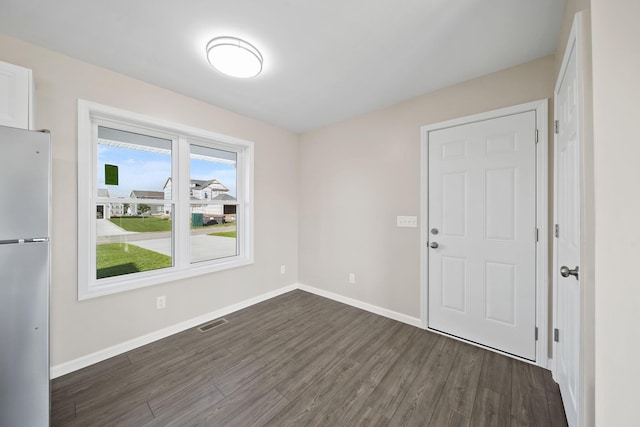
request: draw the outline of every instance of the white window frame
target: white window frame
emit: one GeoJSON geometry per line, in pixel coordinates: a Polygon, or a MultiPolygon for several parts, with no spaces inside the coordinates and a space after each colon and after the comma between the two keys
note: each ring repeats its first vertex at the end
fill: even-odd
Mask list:
{"type": "Polygon", "coordinates": [[[254,146],[253,142],[194,128],[115,108],[79,99],[78,108],[78,299],[82,300],[130,290],[248,265],[254,263],[253,192],[254,146]],[[96,279],[96,221],[97,183],[97,137],[98,125],[146,134],[172,140],[172,190],[171,199],[164,202],[173,204],[173,267],[100,279],[96,279]],[[237,208],[238,212],[237,233],[238,255],[214,260],[190,263],[190,223],[188,217],[190,210],[190,188],[189,157],[191,144],[204,145],[237,153],[237,208]]]}

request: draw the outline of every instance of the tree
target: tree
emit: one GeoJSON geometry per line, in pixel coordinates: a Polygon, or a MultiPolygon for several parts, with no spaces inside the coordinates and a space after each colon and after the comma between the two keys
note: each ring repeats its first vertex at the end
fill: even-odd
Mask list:
{"type": "Polygon", "coordinates": [[[151,210],[151,208],[149,205],[145,204],[139,204],[138,207],[138,213],[139,215],[143,215],[151,210]]]}

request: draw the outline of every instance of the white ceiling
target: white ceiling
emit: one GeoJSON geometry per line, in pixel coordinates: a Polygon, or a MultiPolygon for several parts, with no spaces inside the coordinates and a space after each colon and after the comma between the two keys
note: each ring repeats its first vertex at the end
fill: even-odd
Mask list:
{"type": "Polygon", "coordinates": [[[181,0],[120,0],[98,1],[76,0],[0,0],[0,32],[272,124],[294,132],[303,132],[386,106],[428,92],[554,53],[565,0],[181,0]],[[227,35],[243,38],[256,46],[264,55],[264,70],[258,77],[247,80],[229,78],[210,68],[205,56],[205,47],[210,38],[227,35]]]}

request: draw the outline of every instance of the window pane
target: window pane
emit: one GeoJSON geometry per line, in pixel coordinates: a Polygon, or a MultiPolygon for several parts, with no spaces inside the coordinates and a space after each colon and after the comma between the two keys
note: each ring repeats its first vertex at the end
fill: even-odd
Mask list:
{"type": "Polygon", "coordinates": [[[191,262],[193,263],[235,256],[238,255],[237,241],[236,214],[230,215],[211,214],[211,208],[220,206],[204,205],[199,205],[191,204],[191,229],[190,244],[191,262]]]}
{"type": "MultiPolygon", "coordinates": [[[[98,130],[98,165],[97,172],[98,186],[97,197],[126,198],[167,199],[171,197],[170,190],[166,192],[166,187],[171,178],[171,140],[154,137],[100,126],[98,130]]],[[[138,212],[124,212],[135,216],[138,212]]]]}
{"type": "MultiPolygon", "coordinates": [[[[128,210],[129,206],[117,203],[105,203],[96,205],[96,220],[97,240],[96,253],[97,279],[165,268],[173,266],[173,249],[172,214],[153,215],[148,214],[165,208],[165,204],[148,204],[149,211],[142,215],[131,215],[117,216],[112,213],[118,210],[128,210]]],[[[167,211],[173,211],[171,204],[167,211]]]]}
{"type": "Polygon", "coordinates": [[[98,163],[97,177],[98,181],[97,196],[104,199],[96,204],[96,242],[96,279],[166,268],[173,266],[173,249],[172,216],[173,206],[169,203],[163,203],[165,199],[171,199],[171,140],[99,126],[97,143],[98,163]],[[139,203],[135,200],[125,200],[121,202],[116,199],[141,199],[139,203]]]}
{"type": "Polygon", "coordinates": [[[190,217],[190,230],[191,262],[198,262],[234,256],[238,255],[237,234],[236,226],[237,220],[237,177],[236,173],[237,153],[191,144],[190,149],[190,198],[191,202],[190,217]]]}

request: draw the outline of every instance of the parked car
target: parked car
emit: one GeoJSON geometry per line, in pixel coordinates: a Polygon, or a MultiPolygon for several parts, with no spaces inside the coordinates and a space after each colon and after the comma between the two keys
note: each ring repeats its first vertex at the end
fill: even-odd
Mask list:
{"type": "Polygon", "coordinates": [[[220,224],[224,224],[225,223],[225,219],[223,215],[218,215],[220,216],[209,216],[205,217],[204,225],[207,226],[220,224]]]}

